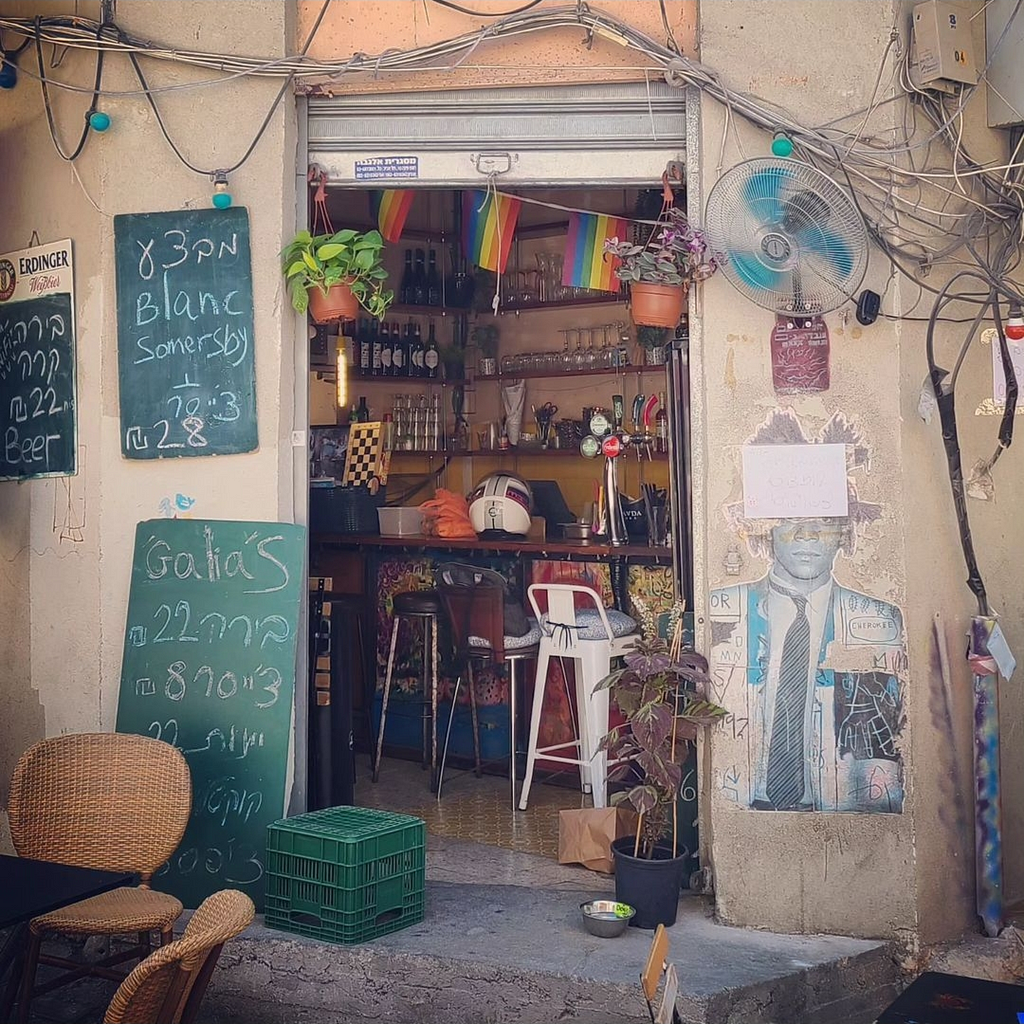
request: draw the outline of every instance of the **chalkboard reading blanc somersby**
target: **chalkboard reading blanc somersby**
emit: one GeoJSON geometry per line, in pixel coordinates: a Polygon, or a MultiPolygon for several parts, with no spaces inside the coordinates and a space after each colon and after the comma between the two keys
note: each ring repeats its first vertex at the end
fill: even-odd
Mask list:
{"type": "Polygon", "coordinates": [[[225,210],[191,210],[115,216],[115,258],[117,282],[118,342],[122,452],[127,458],[146,459],[246,452],[257,448],[252,284],[248,213],[242,207],[225,210]]]}

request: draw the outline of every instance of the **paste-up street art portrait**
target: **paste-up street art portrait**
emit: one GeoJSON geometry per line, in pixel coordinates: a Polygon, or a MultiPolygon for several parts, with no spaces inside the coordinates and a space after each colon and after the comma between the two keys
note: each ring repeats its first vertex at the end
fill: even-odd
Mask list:
{"type": "Polygon", "coordinates": [[[726,505],[726,519],[754,558],[768,563],[768,571],[756,579],[712,591],[710,605],[712,636],[711,666],[714,698],[731,711],[723,751],[728,766],[718,776],[725,796],[739,805],[761,810],[902,812],[904,789],[898,737],[903,721],[901,681],[906,663],[902,614],[893,604],[841,584],[836,577],[837,563],[852,555],[864,526],[880,518],[882,507],[859,499],[854,477],[867,466],[870,452],[860,432],[841,412],[834,415],[817,435],[808,437],[792,410],[774,410],[750,439],[750,445],[845,444],[849,512],[844,518],[752,519],[745,516],[743,500],[726,505]]]}

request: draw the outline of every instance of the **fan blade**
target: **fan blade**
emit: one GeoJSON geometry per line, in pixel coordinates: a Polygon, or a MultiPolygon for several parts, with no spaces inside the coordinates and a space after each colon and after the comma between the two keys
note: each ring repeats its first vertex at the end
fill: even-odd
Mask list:
{"type": "Polygon", "coordinates": [[[754,288],[766,290],[778,290],[789,275],[789,271],[781,272],[773,270],[760,262],[756,257],[749,253],[729,251],[727,256],[738,277],[747,285],[754,288]]]}
{"type": "Polygon", "coordinates": [[[833,271],[843,279],[847,278],[853,271],[855,262],[852,248],[843,237],[819,225],[812,224],[797,231],[796,236],[799,245],[806,251],[822,257],[833,271]]]}
{"type": "Polygon", "coordinates": [[[791,176],[789,168],[780,165],[770,167],[754,172],[744,181],[742,189],[743,197],[748,207],[760,220],[774,224],[781,222],[783,218],[783,205],[780,200],[783,184],[791,176]]]}

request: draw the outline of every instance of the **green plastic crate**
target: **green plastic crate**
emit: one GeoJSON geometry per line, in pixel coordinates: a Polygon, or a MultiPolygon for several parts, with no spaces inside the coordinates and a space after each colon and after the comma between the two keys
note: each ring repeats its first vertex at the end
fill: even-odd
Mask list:
{"type": "Polygon", "coordinates": [[[265,904],[265,922],[269,927],[339,944],[358,944],[423,921],[425,904],[425,821],[411,816],[365,808],[336,807],[280,820],[268,826],[265,904]]]}

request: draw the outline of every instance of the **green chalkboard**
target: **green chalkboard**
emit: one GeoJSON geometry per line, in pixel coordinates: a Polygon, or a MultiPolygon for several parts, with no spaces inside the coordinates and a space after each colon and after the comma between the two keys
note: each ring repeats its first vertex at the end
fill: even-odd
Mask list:
{"type": "Polygon", "coordinates": [[[305,528],[277,523],[161,519],[142,522],[137,526],[117,715],[117,731],[153,736],[176,746],[184,752],[192,773],[193,803],[189,825],[179,848],[153,883],[195,909],[208,894],[225,887],[240,888],[262,906],[266,826],[284,814],[295,675],[297,629],[304,578],[305,528]]]}
{"type": "Polygon", "coordinates": [[[249,452],[257,447],[252,280],[248,214],[244,208],[210,209],[119,215],[114,218],[121,440],[123,456],[134,460],[249,452]]]}
{"type": "Polygon", "coordinates": [[[71,293],[58,292],[38,297],[0,304],[0,475],[0,480],[73,475],[77,465],[74,320],[71,293]]]}

